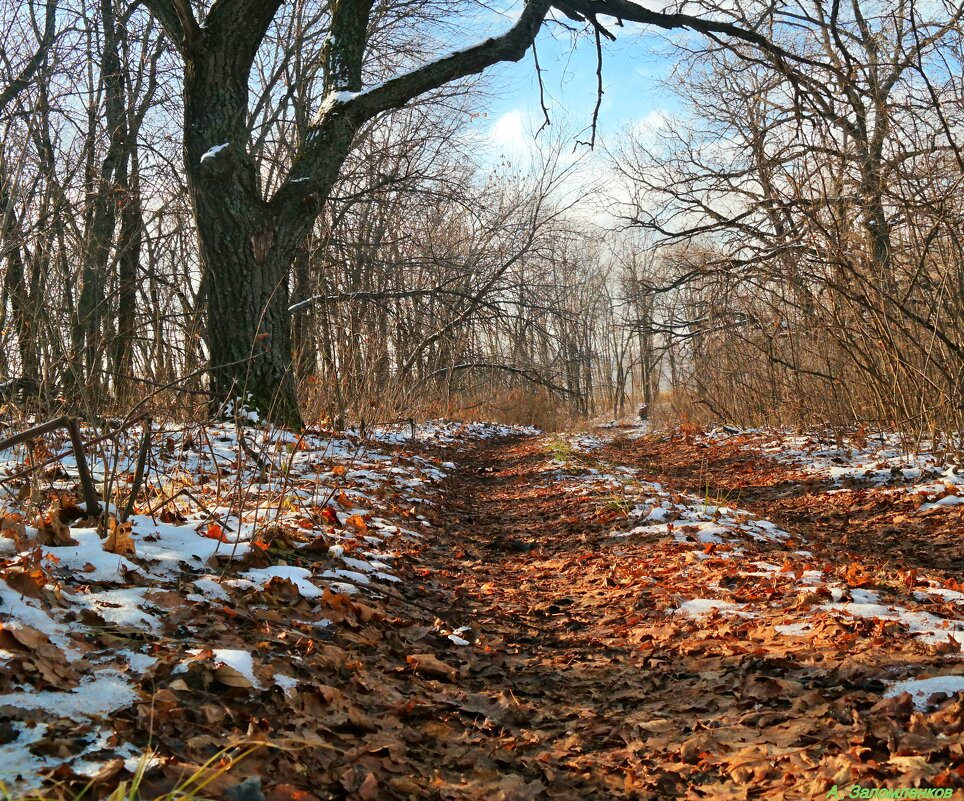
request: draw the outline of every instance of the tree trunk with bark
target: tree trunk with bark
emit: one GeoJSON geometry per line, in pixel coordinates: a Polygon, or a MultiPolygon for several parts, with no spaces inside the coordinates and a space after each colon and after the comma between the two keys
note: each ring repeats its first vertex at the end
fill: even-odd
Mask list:
{"type": "Polygon", "coordinates": [[[377,114],[401,106],[420,94],[505,60],[519,60],[529,48],[549,7],[549,0],[531,0],[510,31],[415,69],[362,92],[362,64],[368,43],[371,0],[343,0],[331,4],[331,31],[324,51],[325,99],[298,148],[289,176],[271,199],[264,196],[259,179],[259,168],[248,151],[248,82],[255,55],[282,0],[215,0],[201,26],[186,0],[145,0],[179,50],[184,62],[184,159],[197,227],[200,259],[206,291],[206,330],[211,388],[217,400],[235,397],[269,421],[294,426],[301,425],[294,377],[289,306],[289,273],[297,254],[336,181],[359,127],[377,114]]]}

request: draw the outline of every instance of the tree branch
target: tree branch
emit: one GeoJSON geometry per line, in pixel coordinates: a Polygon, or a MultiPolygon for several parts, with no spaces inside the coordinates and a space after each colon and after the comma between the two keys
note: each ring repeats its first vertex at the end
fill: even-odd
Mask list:
{"type": "Polygon", "coordinates": [[[185,31],[179,14],[172,0],[142,0],[143,4],[158,21],[171,41],[179,51],[183,52],[185,37],[185,31]]]}
{"type": "Polygon", "coordinates": [[[47,0],[45,15],[44,31],[36,51],[20,72],[0,93],[0,115],[7,105],[28,86],[35,72],[44,61],[49,50],[55,39],[57,0],[47,0]]]}
{"type": "Polygon", "coordinates": [[[504,34],[490,38],[476,45],[457,51],[358,93],[347,95],[328,95],[318,117],[318,124],[323,124],[326,116],[332,114],[344,115],[358,125],[384,111],[400,107],[421,94],[461,78],[478,73],[500,62],[521,60],[533,42],[550,7],[549,0],[529,0],[518,21],[504,34]]]}
{"type": "Polygon", "coordinates": [[[425,383],[432,379],[441,375],[448,375],[455,372],[476,369],[498,370],[521,376],[530,382],[543,387],[558,394],[579,397],[580,393],[553,383],[539,375],[535,370],[527,369],[505,364],[493,362],[469,362],[438,369],[428,374],[422,379],[421,383],[425,383]]]}
{"type": "MultiPolygon", "coordinates": [[[[205,35],[210,35],[222,45],[229,44],[234,63],[244,66],[245,73],[250,67],[271,23],[282,4],[282,0],[215,0],[204,21],[205,35]]],[[[188,5],[188,0],[176,0],[174,1],[188,5]]]]}

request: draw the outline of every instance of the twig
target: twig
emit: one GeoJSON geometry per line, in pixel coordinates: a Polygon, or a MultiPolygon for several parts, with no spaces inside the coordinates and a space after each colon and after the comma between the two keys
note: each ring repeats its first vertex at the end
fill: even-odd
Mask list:
{"type": "Polygon", "coordinates": [[[239,443],[243,451],[249,458],[253,460],[263,475],[272,475],[278,472],[273,465],[248,445],[240,425],[236,425],[236,429],[239,443]]]}
{"type": "Polygon", "coordinates": [[[87,462],[81,433],[76,418],[68,418],[67,425],[72,444],[79,477],[85,501],[88,516],[100,514],[100,506],[98,496],[87,462]]]}
{"type": "Polygon", "coordinates": [[[123,523],[129,518],[133,510],[134,504],[143,482],[147,459],[150,447],[152,421],[149,416],[144,423],[144,430],[141,442],[133,480],[128,500],[119,522],[123,523]]]}
{"type": "Polygon", "coordinates": [[[540,107],[543,114],[544,120],[542,124],[536,133],[536,138],[547,127],[551,125],[551,121],[548,109],[546,103],[545,87],[541,68],[538,57],[536,42],[533,40],[532,49],[535,68],[538,82],[540,107]]]}
{"type": "Polygon", "coordinates": [[[186,489],[180,491],[189,498],[194,501],[199,508],[212,519],[218,522],[225,531],[234,531],[227,523],[225,518],[210,511],[196,496],[186,489]]]}
{"type": "Polygon", "coordinates": [[[591,150],[595,147],[599,115],[604,92],[603,79],[603,55],[601,39],[601,31],[606,34],[607,38],[612,35],[593,19],[589,19],[593,26],[597,63],[596,73],[597,83],[596,103],[593,110],[591,126],[591,135],[589,141],[577,141],[577,145],[587,145],[591,150]]]}

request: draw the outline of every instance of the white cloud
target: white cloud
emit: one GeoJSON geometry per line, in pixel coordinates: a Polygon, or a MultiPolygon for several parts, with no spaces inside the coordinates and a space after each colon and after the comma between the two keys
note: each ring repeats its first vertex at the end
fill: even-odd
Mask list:
{"type": "Polygon", "coordinates": [[[533,145],[531,133],[527,132],[524,111],[518,108],[505,113],[494,122],[489,131],[489,137],[493,145],[498,148],[507,155],[521,155],[529,152],[533,145]]]}
{"type": "Polygon", "coordinates": [[[667,128],[669,123],[669,115],[665,110],[657,108],[652,110],[644,116],[634,119],[628,126],[630,132],[634,139],[655,140],[659,131],[667,128]]]}

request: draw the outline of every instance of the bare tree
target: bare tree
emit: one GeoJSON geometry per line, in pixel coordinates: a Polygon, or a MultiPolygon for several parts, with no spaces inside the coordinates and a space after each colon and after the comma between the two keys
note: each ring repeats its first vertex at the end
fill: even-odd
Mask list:
{"type": "MultiPolygon", "coordinates": [[[[200,24],[185,0],[146,0],[184,61],[184,137],[185,167],[199,235],[201,262],[207,285],[207,334],[213,390],[220,395],[235,393],[250,395],[252,404],[271,413],[276,420],[293,423],[300,421],[292,373],[288,277],[290,268],[333,187],[359,128],[378,114],[402,106],[422,94],[503,61],[521,59],[533,41],[551,6],[549,0],[528,0],[515,24],[508,31],[363,89],[363,64],[372,34],[372,0],[344,0],[329,7],[329,31],[322,57],[323,97],[296,150],[290,171],[268,197],[262,190],[260,168],[250,149],[251,132],[248,124],[249,83],[253,62],[280,8],[280,0],[215,0],[200,24]]],[[[720,35],[739,36],[766,46],[768,41],[756,32],[714,19],[654,12],[628,1],[569,0],[555,4],[563,13],[600,31],[599,15],[657,25],[668,29],[687,27],[720,35]]]]}

